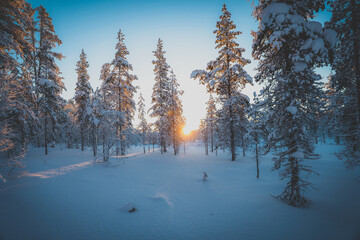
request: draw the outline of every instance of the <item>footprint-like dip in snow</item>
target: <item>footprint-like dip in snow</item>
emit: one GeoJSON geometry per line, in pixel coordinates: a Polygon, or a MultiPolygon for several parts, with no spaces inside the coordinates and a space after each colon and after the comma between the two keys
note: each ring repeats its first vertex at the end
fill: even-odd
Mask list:
{"type": "Polygon", "coordinates": [[[169,206],[173,206],[173,205],[168,196],[164,193],[156,193],[155,195],[150,198],[155,201],[159,201],[167,203],[169,206]]]}

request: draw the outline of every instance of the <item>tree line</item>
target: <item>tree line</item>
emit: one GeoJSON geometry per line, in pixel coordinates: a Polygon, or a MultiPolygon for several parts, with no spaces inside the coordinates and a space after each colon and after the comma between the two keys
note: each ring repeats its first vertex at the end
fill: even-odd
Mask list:
{"type": "Polygon", "coordinates": [[[329,7],[332,14],[330,21],[323,24],[313,20],[316,13],[325,9],[325,1],[319,0],[283,1],[261,0],[254,8],[253,16],[259,23],[257,30],[252,32],[253,39],[252,56],[259,62],[254,80],[263,87],[259,94],[254,93],[253,103],[241,92],[246,84],[252,84],[253,80],[246,72],[243,67],[251,61],[241,56],[244,51],[235,40],[242,33],[237,31],[225,4],[215,30],[218,57],[208,63],[206,69],[193,71],[190,77],[198,80],[210,92],[206,116],[202,121],[198,134],[205,144],[205,154],[219,149],[229,149],[233,161],[237,158],[240,147],[245,157],[245,149],[251,148],[255,153],[257,175],[259,179],[259,161],[262,156],[272,152],[274,163],[273,170],[278,170],[280,178],[287,181],[284,191],[277,197],[293,206],[303,206],[310,202],[305,195],[313,186],[308,176],[316,173],[303,161],[320,158],[314,151],[315,145],[320,138],[325,142],[327,138],[334,138],[337,144],[343,143],[345,147],[337,154],[339,158],[344,159],[348,167],[360,166],[360,124],[359,33],[359,14],[360,4],[352,0],[337,0],[329,1],[329,7]],[[315,68],[330,65],[332,69],[326,85],[321,82],[322,77],[315,72],[315,68]]]}
{"type": "Polygon", "coordinates": [[[8,166],[12,169],[21,166],[21,158],[25,156],[29,145],[44,147],[46,155],[49,151],[48,146],[53,146],[57,143],[66,143],[67,148],[80,147],[83,152],[88,145],[92,148],[94,156],[100,154],[104,161],[108,161],[110,155],[119,155],[124,156],[128,147],[133,144],[142,143],[145,154],[145,145],[154,145],[159,143],[163,152],[167,152],[167,146],[172,146],[177,155],[182,137],[181,130],[185,122],[182,112],[182,103],[180,98],[183,93],[179,88],[176,76],[166,61],[162,40],[159,39],[153,62],[154,66],[155,81],[152,98],[152,106],[149,110],[150,115],[156,119],[155,124],[147,124],[146,119],[147,112],[142,94],[136,104],[134,96],[138,89],[134,84],[138,77],[132,73],[133,68],[127,59],[129,52],[125,44],[125,37],[121,30],[118,33],[114,59],[102,66],[100,77],[101,85],[94,91],[89,82],[90,78],[87,70],[89,66],[86,53],[82,50],[76,66],[77,78],[75,96],[67,101],[60,96],[65,88],[57,62],[63,58],[62,54],[55,52],[54,48],[63,43],[56,34],[51,18],[45,8],[41,6],[34,8],[28,3],[22,0],[16,1],[1,1],[1,29],[0,33],[3,40],[0,43],[1,52],[0,59],[1,65],[0,72],[1,76],[0,105],[0,151],[6,153],[9,159],[0,166],[8,166]],[[139,126],[133,126],[133,120],[137,104],[140,121],[139,126]],[[102,146],[101,151],[97,146],[102,146]]]}
{"type": "MultiPolygon", "coordinates": [[[[247,149],[254,150],[257,167],[261,157],[271,152],[274,157],[274,169],[279,171],[280,178],[287,181],[285,190],[277,197],[294,206],[303,206],[310,202],[304,195],[312,186],[308,176],[315,173],[304,161],[320,158],[314,151],[318,139],[334,138],[337,143],[346,146],[337,154],[350,168],[360,165],[360,128],[359,3],[354,0],[329,0],[331,19],[323,25],[314,20],[315,14],[325,9],[326,3],[322,0],[281,1],[269,0],[260,0],[253,10],[253,16],[258,23],[258,29],[252,32],[253,39],[252,56],[259,61],[256,75],[252,79],[244,68],[251,61],[243,56],[244,50],[236,41],[240,35],[225,4],[215,30],[218,57],[207,64],[206,69],[193,71],[190,77],[196,79],[205,86],[209,94],[206,117],[202,120],[198,135],[205,143],[205,153],[226,149],[230,150],[232,162],[236,160],[240,148],[244,157],[247,149]],[[251,101],[241,90],[255,81],[264,87],[251,101]],[[330,65],[332,70],[327,83],[323,84],[315,68],[330,65]]],[[[82,151],[87,145],[106,162],[111,155],[125,155],[128,147],[133,144],[141,143],[145,154],[146,144],[159,145],[163,154],[172,146],[174,154],[178,153],[183,138],[181,130],[185,123],[182,110],[181,91],[175,74],[166,61],[162,39],[158,40],[153,60],[155,80],[151,101],[152,105],[147,112],[142,94],[136,104],[133,96],[139,89],[133,84],[138,80],[127,58],[129,52],[125,44],[124,34],[119,30],[114,59],[102,66],[100,78],[101,86],[95,90],[90,87],[86,54],[83,49],[76,67],[78,77],[74,99],[66,100],[60,96],[65,88],[57,62],[64,57],[53,49],[62,43],[55,32],[52,20],[44,7],[34,8],[24,0],[1,0],[0,43],[0,130],[0,151],[6,153],[9,158],[0,166],[18,167],[30,144],[39,147],[43,146],[47,155],[49,146],[65,142],[69,148],[80,145],[82,151]],[[140,121],[139,126],[132,126],[137,104],[140,121]],[[148,124],[145,117],[148,113],[157,120],[153,125],[148,124]]]]}

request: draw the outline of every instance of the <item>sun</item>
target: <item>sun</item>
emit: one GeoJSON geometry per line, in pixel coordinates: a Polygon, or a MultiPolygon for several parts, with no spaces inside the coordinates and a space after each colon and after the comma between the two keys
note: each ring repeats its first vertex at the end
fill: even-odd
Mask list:
{"type": "Polygon", "coordinates": [[[185,135],[189,135],[191,133],[192,129],[190,129],[188,125],[185,125],[182,130],[185,135]]]}

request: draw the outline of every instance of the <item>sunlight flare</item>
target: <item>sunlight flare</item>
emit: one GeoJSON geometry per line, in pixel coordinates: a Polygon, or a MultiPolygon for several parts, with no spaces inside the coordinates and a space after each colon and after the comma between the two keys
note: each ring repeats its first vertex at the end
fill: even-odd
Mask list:
{"type": "Polygon", "coordinates": [[[183,132],[183,134],[188,135],[194,130],[192,129],[187,125],[185,125],[182,130],[183,132]]]}

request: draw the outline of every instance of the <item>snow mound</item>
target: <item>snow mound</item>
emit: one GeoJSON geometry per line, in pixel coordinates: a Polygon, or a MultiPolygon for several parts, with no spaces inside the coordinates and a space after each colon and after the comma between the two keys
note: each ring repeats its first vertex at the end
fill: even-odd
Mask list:
{"type": "Polygon", "coordinates": [[[160,201],[165,202],[170,206],[174,206],[173,205],[168,196],[164,193],[156,193],[155,195],[150,198],[156,201],[160,201]]]}

